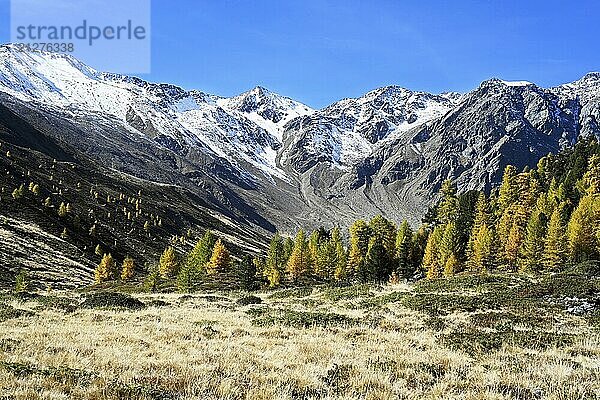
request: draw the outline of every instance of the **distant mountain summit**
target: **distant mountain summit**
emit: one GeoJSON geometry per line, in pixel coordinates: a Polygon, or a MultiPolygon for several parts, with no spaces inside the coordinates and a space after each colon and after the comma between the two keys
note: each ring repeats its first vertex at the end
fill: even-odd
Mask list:
{"type": "Polygon", "coordinates": [[[99,72],[68,55],[35,52],[24,53],[9,45],[0,47],[0,103],[56,141],[118,171],[156,182],[173,184],[196,192],[201,197],[216,197],[246,222],[267,228],[292,229],[298,226],[345,224],[356,218],[382,213],[391,218],[417,222],[445,179],[455,179],[460,190],[486,189],[497,185],[504,167],[510,163],[520,168],[533,165],[545,154],[573,144],[580,135],[600,135],[600,73],[592,72],[574,82],[546,89],[526,81],[486,80],[471,92],[434,94],[390,86],[375,89],[357,98],[346,98],[318,110],[259,86],[237,96],[227,98],[194,90],[188,91],[174,85],[150,83],[135,77],[99,72]],[[247,218],[249,212],[261,218],[247,218]]]}

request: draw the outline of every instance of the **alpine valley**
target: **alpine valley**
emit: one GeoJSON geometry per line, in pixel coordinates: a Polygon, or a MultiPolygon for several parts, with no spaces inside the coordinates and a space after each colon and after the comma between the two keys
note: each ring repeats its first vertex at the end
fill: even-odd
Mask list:
{"type": "Polygon", "coordinates": [[[299,228],[349,226],[354,220],[381,214],[396,222],[405,219],[417,225],[446,179],[455,181],[459,191],[491,189],[499,184],[505,165],[512,164],[519,169],[535,166],[542,156],[573,145],[580,136],[600,136],[600,73],[590,73],[574,82],[546,89],[529,82],[510,82],[497,79],[486,80],[469,93],[430,94],[394,86],[377,88],[357,98],[344,99],[318,110],[259,86],[231,99],[167,84],[150,83],[138,78],[97,71],[68,55],[22,51],[11,45],[0,46],[0,183],[2,187],[0,217],[0,277],[11,277],[24,265],[57,285],[73,286],[90,281],[96,262],[95,244],[121,258],[130,253],[145,263],[155,259],[175,236],[183,249],[192,245],[185,232],[213,229],[233,247],[235,254],[263,252],[273,231],[292,232],[299,228]],[[38,186],[38,200],[14,203],[9,194],[21,185],[38,186]],[[70,205],[77,217],[65,218],[54,210],[62,203],[70,205]],[[63,274],[68,267],[79,272],[63,274]]]}

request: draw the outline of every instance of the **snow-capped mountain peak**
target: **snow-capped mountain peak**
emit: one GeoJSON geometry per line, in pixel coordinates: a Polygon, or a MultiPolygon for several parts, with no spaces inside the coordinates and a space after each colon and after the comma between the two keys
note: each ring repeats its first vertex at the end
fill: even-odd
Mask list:
{"type": "Polygon", "coordinates": [[[299,116],[310,114],[314,111],[310,107],[289,98],[270,91],[262,86],[258,86],[253,89],[231,98],[222,99],[218,104],[225,108],[249,114],[254,113],[266,120],[277,124],[281,124],[299,116]]]}
{"type": "Polygon", "coordinates": [[[195,90],[189,91],[175,85],[150,83],[139,78],[96,71],[68,55],[39,52],[25,52],[11,45],[0,47],[0,90],[28,102],[40,103],[50,108],[71,110],[77,113],[90,113],[109,118],[117,118],[129,130],[150,138],[176,151],[182,151],[186,148],[195,147],[212,152],[214,156],[224,158],[234,165],[244,162],[254,166],[263,173],[284,178],[284,173],[275,166],[275,152],[281,145],[281,134],[283,126],[293,118],[311,113],[312,109],[302,104],[259,87],[238,96],[229,99],[195,90]]]}
{"type": "Polygon", "coordinates": [[[315,160],[327,160],[337,167],[343,169],[353,168],[357,162],[366,158],[377,149],[393,142],[410,130],[441,117],[454,107],[460,96],[446,96],[414,91],[398,86],[391,85],[373,90],[357,98],[346,98],[320,110],[300,121],[294,121],[287,127],[285,145],[281,159],[283,164],[293,164],[296,170],[302,172],[312,167],[315,160]]]}

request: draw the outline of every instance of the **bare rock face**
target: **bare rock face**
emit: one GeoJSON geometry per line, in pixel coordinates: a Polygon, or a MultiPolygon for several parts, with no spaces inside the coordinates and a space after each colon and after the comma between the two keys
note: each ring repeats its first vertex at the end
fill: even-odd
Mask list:
{"type": "MultiPolygon", "coordinates": [[[[567,95],[559,90],[546,90],[527,82],[506,82],[495,78],[484,82],[471,93],[450,99],[421,95],[415,108],[426,116],[413,122],[385,112],[387,124],[397,124],[393,131],[382,136],[364,135],[365,131],[380,133],[378,122],[370,118],[370,130],[366,130],[367,123],[361,123],[350,115],[364,115],[364,111],[356,111],[355,101],[344,101],[349,109],[340,109],[340,103],[303,119],[288,123],[283,158],[290,170],[311,177],[304,180],[311,183],[302,190],[310,192],[317,190],[327,199],[334,198],[368,214],[380,211],[394,218],[407,218],[414,222],[422,215],[445,179],[454,179],[460,190],[488,190],[499,183],[503,169],[510,163],[520,168],[534,166],[541,157],[575,142],[585,121],[593,121],[593,116],[582,117],[581,109],[589,108],[596,98],[592,96],[582,103],[580,97],[567,95]],[[324,167],[320,164],[326,164],[340,176],[333,185],[322,178],[324,167]]],[[[380,113],[389,107],[375,108],[381,102],[367,102],[365,107],[380,113]]],[[[403,103],[396,107],[406,110],[407,106],[403,103]]],[[[329,208],[325,202],[318,207],[329,208]]],[[[401,97],[412,99],[417,95],[401,97]]]]}
{"type": "Polygon", "coordinates": [[[359,217],[367,218],[380,213],[397,220],[406,218],[417,224],[445,179],[455,179],[460,190],[488,190],[498,184],[504,167],[509,163],[521,168],[535,165],[541,156],[573,144],[580,135],[600,135],[600,73],[591,73],[574,82],[546,90],[528,82],[508,82],[492,78],[468,94],[449,93],[433,94],[392,86],[376,89],[358,98],[341,100],[318,111],[259,86],[231,99],[165,84],[154,84],[132,77],[98,72],[69,56],[21,52],[10,46],[0,46],[0,102],[16,116],[34,127],[46,138],[56,144],[51,153],[74,154],[123,173],[158,184],[167,184],[190,191],[209,206],[240,223],[268,231],[338,224],[344,226],[359,217]]]}

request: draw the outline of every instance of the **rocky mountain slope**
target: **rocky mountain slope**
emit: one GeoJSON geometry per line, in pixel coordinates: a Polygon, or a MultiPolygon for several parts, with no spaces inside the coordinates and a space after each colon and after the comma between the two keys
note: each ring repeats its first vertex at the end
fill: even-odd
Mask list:
{"type": "Polygon", "coordinates": [[[469,93],[430,94],[392,86],[376,89],[356,99],[343,99],[318,111],[259,86],[236,97],[226,98],[194,90],[188,91],[172,85],[150,83],[134,77],[98,72],[67,55],[22,52],[9,45],[0,47],[0,98],[6,127],[0,135],[0,140],[26,149],[31,148],[59,161],[83,162],[108,174],[131,177],[149,185],[164,185],[165,191],[182,190],[211,211],[249,229],[264,232],[338,224],[345,226],[353,219],[382,213],[395,220],[406,218],[416,224],[446,178],[456,180],[460,190],[487,189],[497,185],[502,171],[509,162],[520,168],[537,163],[541,156],[574,143],[579,135],[600,135],[600,73],[591,73],[572,83],[545,89],[528,82],[508,82],[491,78],[469,93]],[[17,120],[36,132],[35,138],[15,134],[10,124],[17,120]]]}
{"type": "MultiPolygon", "coordinates": [[[[206,229],[211,229],[226,240],[229,248],[237,255],[263,252],[268,239],[260,225],[268,224],[238,198],[223,191],[212,191],[209,181],[203,189],[193,191],[179,185],[160,183],[138,178],[100,163],[67,142],[50,136],[22,118],[6,106],[0,105],[0,287],[11,286],[19,269],[26,268],[38,286],[42,282],[55,288],[79,286],[93,282],[93,270],[104,252],[112,254],[119,263],[127,255],[134,257],[137,271],[143,272],[154,263],[166,246],[173,245],[182,253],[189,250],[206,229]]],[[[50,117],[43,123],[44,116],[35,114],[31,109],[25,108],[31,118],[41,126],[50,127],[57,121],[50,117]]],[[[82,132],[61,124],[62,134],[74,141],[82,132]]],[[[15,107],[26,107],[4,96],[2,101],[15,107]]],[[[154,169],[159,177],[160,169],[154,169]]]]}

